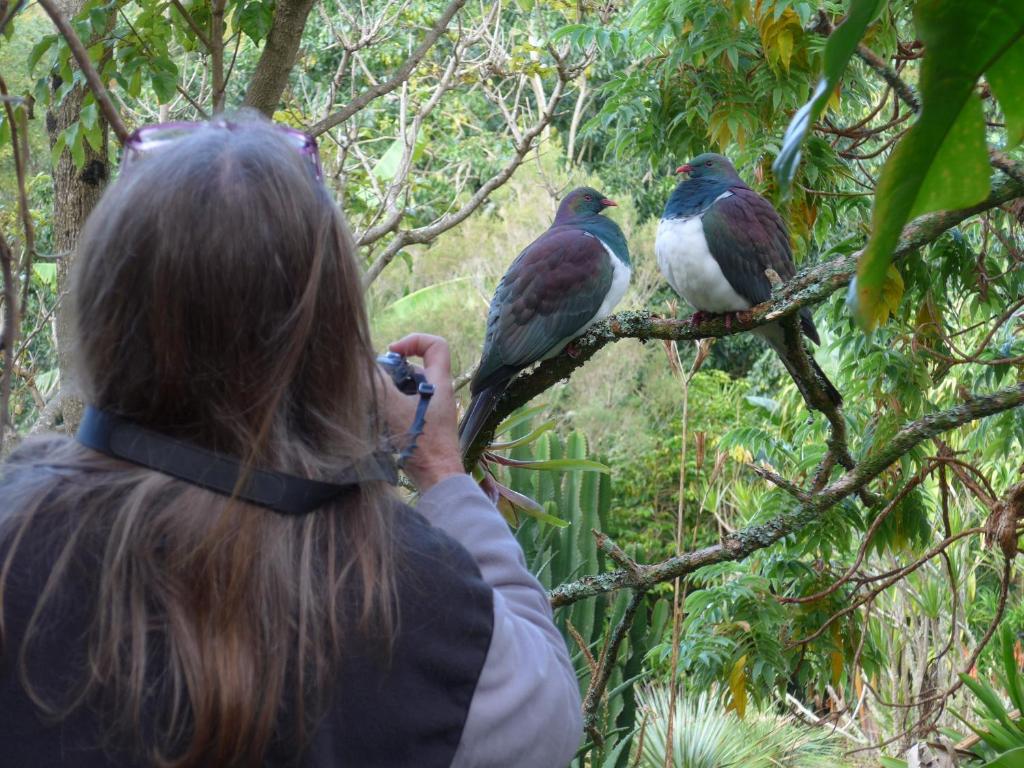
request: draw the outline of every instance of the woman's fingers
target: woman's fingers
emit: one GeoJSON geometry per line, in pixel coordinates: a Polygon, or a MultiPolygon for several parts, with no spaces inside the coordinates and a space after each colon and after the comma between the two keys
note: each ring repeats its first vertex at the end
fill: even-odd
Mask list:
{"type": "MultiPolygon", "coordinates": [[[[445,339],[429,334],[413,333],[389,345],[389,350],[405,356],[422,358],[424,376],[436,389],[428,409],[424,433],[420,436],[416,450],[406,463],[405,470],[422,492],[444,477],[463,472],[458,443],[456,409],[451,377],[451,360],[449,347],[445,339]]],[[[389,421],[395,434],[409,426],[418,398],[399,395],[396,391],[390,398],[389,421]]]]}
{"type": "MultiPolygon", "coordinates": [[[[438,382],[443,378],[450,379],[451,375],[451,361],[450,350],[447,342],[444,338],[429,334],[413,333],[389,345],[389,350],[401,354],[406,357],[418,357],[423,359],[425,370],[439,375],[438,382]]],[[[428,372],[427,378],[436,384],[431,377],[428,372]]]]}

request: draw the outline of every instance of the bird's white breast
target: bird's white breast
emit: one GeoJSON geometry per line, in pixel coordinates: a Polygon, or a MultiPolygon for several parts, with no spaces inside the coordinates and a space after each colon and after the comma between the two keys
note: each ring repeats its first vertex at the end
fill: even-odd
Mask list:
{"type": "Polygon", "coordinates": [[[700,214],[687,218],[663,219],[659,224],[656,236],[655,249],[659,269],[675,291],[694,308],[700,311],[718,313],[739,311],[750,308],[751,304],[736,292],[725,277],[718,263],[709,251],[700,214]]]}
{"type": "Polygon", "coordinates": [[[602,240],[602,244],[608,253],[613,269],[612,282],[609,291],[594,318],[588,325],[595,323],[608,317],[624,296],[628,288],[631,278],[631,268],[622,262],[602,240]]]}

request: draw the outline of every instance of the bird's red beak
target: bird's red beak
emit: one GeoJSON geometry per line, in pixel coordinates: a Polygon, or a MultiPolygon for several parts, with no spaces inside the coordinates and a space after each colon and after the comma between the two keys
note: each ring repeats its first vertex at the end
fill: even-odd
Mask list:
{"type": "Polygon", "coordinates": [[[616,202],[610,199],[605,198],[601,200],[602,205],[606,206],[617,206],[616,202]]]}
{"type": "Polygon", "coordinates": [[[680,166],[676,170],[676,174],[686,173],[690,173],[694,170],[690,164],[685,164],[680,166]]]}

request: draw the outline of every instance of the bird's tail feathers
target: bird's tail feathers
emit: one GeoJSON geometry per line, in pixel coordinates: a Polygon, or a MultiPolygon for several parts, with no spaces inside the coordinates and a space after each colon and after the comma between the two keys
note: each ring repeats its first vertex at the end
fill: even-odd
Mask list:
{"type": "Polygon", "coordinates": [[[459,425],[460,451],[464,458],[479,434],[494,405],[506,388],[506,382],[502,382],[480,390],[474,395],[459,425]]]}

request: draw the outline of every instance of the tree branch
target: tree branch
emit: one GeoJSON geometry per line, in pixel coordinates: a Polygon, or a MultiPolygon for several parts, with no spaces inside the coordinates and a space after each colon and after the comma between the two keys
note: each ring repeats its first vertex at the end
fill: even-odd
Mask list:
{"type": "Polygon", "coordinates": [[[212,112],[217,114],[223,111],[224,106],[226,83],[224,75],[224,16],[226,4],[226,0],[213,0],[212,5],[210,24],[209,44],[212,88],[212,112]]]}
{"type": "Polygon", "coordinates": [[[615,667],[620,647],[634,621],[636,612],[644,597],[644,591],[635,591],[632,595],[622,618],[613,630],[601,655],[596,671],[593,675],[582,705],[585,730],[600,744],[601,736],[596,727],[597,712],[612,671],[615,667]]]}
{"type": "Polygon", "coordinates": [[[0,341],[0,348],[4,355],[4,368],[0,386],[0,455],[3,455],[3,447],[8,426],[14,427],[10,420],[9,407],[10,395],[14,373],[14,356],[19,320],[17,289],[14,281],[13,256],[10,247],[0,230],[0,269],[3,279],[3,293],[5,313],[0,341]]]}
{"type": "Polygon", "coordinates": [[[972,397],[962,404],[926,416],[905,426],[880,450],[843,475],[794,511],[777,517],[763,524],[750,526],[725,537],[721,543],[683,554],[653,565],[640,565],[637,571],[623,570],[588,576],[560,586],[550,592],[552,607],[564,606],[585,598],[623,588],[642,589],[686,575],[704,566],[725,561],[742,560],[750,554],[773,544],[783,537],[796,532],[818,519],[823,512],[858,491],[918,444],[964,424],[1024,405],[1024,382],[988,395],[972,397]]]}
{"type": "Polygon", "coordinates": [[[857,55],[863,61],[889,84],[902,100],[910,107],[913,112],[920,112],[921,107],[919,98],[912,88],[879,56],[861,42],[857,48],[857,55]]]}
{"type": "MultiPolygon", "coordinates": [[[[31,281],[30,276],[33,261],[36,254],[35,233],[28,201],[26,185],[26,169],[29,165],[29,146],[26,122],[19,122],[10,98],[5,80],[0,76],[0,93],[4,98],[4,109],[9,125],[18,194],[18,204],[24,238],[24,249],[19,269],[25,276],[20,307],[27,307],[31,281]]],[[[20,312],[16,323],[20,326],[20,312]]]]}
{"type": "Polygon", "coordinates": [[[369,268],[364,279],[364,287],[369,286],[395,257],[401,249],[408,245],[429,243],[441,234],[459,224],[475,211],[493,191],[506,182],[520,165],[533,146],[534,141],[551,121],[564,93],[567,75],[560,70],[559,78],[548,100],[547,108],[532,127],[522,134],[521,139],[515,143],[513,156],[505,166],[481,185],[465,204],[455,212],[447,214],[435,222],[418,228],[399,232],[369,268]]]}
{"type": "Polygon", "coordinates": [[[192,16],[182,4],[179,0],[172,0],[172,4],[192,31],[208,51],[212,51],[212,46],[209,38],[192,16]]]}
{"type": "Polygon", "coordinates": [[[82,71],[104,117],[122,145],[127,140],[129,133],[104,86],[96,69],[90,60],[87,50],[73,29],[51,0],[38,0],[39,4],[50,17],[56,27],[67,43],[78,65],[82,71]]]}
{"type": "Polygon", "coordinates": [[[452,19],[468,0],[453,0],[433,25],[423,40],[391,78],[366,90],[341,109],[319,121],[307,130],[310,135],[317,136],[347,120],[365,107],[372,101],[398,88],[408,77],[444,32],[452,19]]]}

